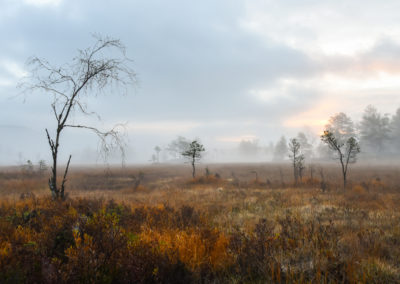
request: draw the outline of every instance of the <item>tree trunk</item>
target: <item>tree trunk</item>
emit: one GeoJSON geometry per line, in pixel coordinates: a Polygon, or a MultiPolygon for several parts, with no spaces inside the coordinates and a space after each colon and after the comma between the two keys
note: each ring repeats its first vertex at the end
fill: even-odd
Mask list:
{"type": "Polygon", "coordinates": [[[347,171],[343,172],[343,189],[346,190],[347,178],[347,172],[345,172],[347,171]]]}
{"type": "Polygon", "coordinates": [[[195,161],[193,157],[192,164],[192,177],[195,178],[195,161]]]}
{"type": "Polygon", "coordinates": [[[52,171],[52,175],[49,182],[49,186],[51,191],[54,198],[58,198],[57,181],[57,154],[58,156],[57,149],[53,154],[53,162],[52,171]]]}
{"type": "Polygon", "coordinates": [[[340,158],[340,162],[342,167],[343,181],[343,191],[347,190],[346,189],[346,170],[344,165],[343,160],[344,159],[340,158]]]}
{"type": "Polygon", "coordinates": [[[56,141],[55,143],[53,139],[51,139],[47,129],[46,130],[49,146],[50,146],[52,155],[53,163],[51,170],[52,172],[52,176],[50,177],[48,182],[50,190],[54,199],[58,199],[59,195],[59,193],[57,187],[57,166],[58,150],[59,144],[58,144],[60,132],[60,128],[58,126],[57,131],[56,137],[56,141]]]}
{"type": "Polygon", "coordinates": [[[279,168],[280,178],[281,182],[281,186],[284,187],[285,185],[284,180],[283,173],[281,168],[279,168]]]}
{"type": "Polygon", "coordinates": [[[69,167],[71,158],[72,157],[70,154],[66,167],[66,169],[65,169],[63,178],[60,190],[60,196],[63,201],[65,197],[64,193],[65,191],[65,185],[66,179],[68,172],[69,167]]]}
{"type": "Polygon", "coordinates": [[[59,140],[61,132],[63,128],[63,127],[59,125],[57,129],[56,138],[55,142],[51,138],[46,128],[46,131],[49,145],[51,149],[53,162],[52,171],[52,175],[49,179],[48,184],[49,182],[49,187],[52,194],[53,199],[65,199],[65,194],[64,196],[66,178],[68,171],[71,158],[71,154],[69,157],[67,165],[65,170],[64,175],[61,186],[61,188],[58,188],[57,181],[57,168],[58,156],[59,140]]]}

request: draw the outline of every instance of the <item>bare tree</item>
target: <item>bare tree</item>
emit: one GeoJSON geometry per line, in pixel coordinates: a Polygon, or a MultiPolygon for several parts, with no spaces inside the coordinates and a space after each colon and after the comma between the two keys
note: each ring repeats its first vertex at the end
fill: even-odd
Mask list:
{"type": "Polygon", "coordinates": [[[356,155],[360,152],[360,148],[359,144],[354,137],[349,137],[345,143],[340,142],[333,133],[326,129],[321,137],[322,142],[326,143],[329,147],[329,148],[337,153],[341,166],[343,178],[343,190],[347,189],[346,188],[347,176],[348,164],[356,162],[356,155]]]}
{"type": "Polygon", "coordinates": [[[158,146],[155,146],[154,150],[156,153],[156,163],[160,163],[160,160],[159,155],[162,149],[158,146]]]}
{"type": "Polygon", "coordinates": [[[40,176],[43,176],[45,172],[46,172],[48,168],[45,160],[40,160],[38,163],[38,171],[40,176]]]}
{"type": "Polygon", "coordinates": [[[205,150],[202,144],[199,143],[195,140],[189,144],[189,149],[183,152],[182,153],[183,156],[189,159],[192,166],[192,176],[194,179],[195,175],[195,163],[199,160],[200,160],[202,156],[202,152],[206,151],[205,150]]]}
{"type": "Polygon", "coordinates": [[[173,159],[180,159],[183,152],[187,151],[189,148],[190,142],[191,141],[186,138],[182,136],[179,136],[169,144],[166,149],[173,159]]]}
{"type": "Polygon", "coordinates": [[[238,150],[241,155],[247,157],[253,157],[257,156],[258,152],[259,152],[260,148],[258,144],[258,140],[241,140],[241,141],[238,147],[238,150]]]}
{"type": "Polygon", "coordinates": [[[327,184],[325,180],[323,169],[324,168],[320,167],[319,171],[321,179],[321,181],[320,185],[323,192],[325,192],[327,188],[327,184]]]}
{"type": "Polygon", "coordinates": [[[400,109],[399,107],[396,111],[396,114],[392,116],[390,123],[390,139],[391,145],[395,153],[399,154],[400,144],[400,109]]]}
{"type": "Polygon", "coordinates": [[[381,115],[375,107],[371,105],[368,105],[365,110],[359,125],[360,137],[360,143],[363,147],[363,149],[371,155],[376,157],[376,155],[382,156],[382,155],[387,148],[388,144],[390,141],[390,120],[387,114],[381,115]]]}
{"type": "Polygon", "coordinates": [[[305,156],[304,154],[300,154],[298,158],[297,165],[298,173],[300,181],[301,183],[303,179],[303,176],[305,168],[305,156]]]}
{"type": "Polygon", "coordinates": [[[301,152],[305,155],[303,156],[309,160],[313,157],[313,146],[310,142],[309,144],[309,140],[304,132],[299,132],[296,138],[300,145],[301,149],[301,152]]]}
{"type": "Polygon", "coordinates": [[[285,136],[282,136],[275,146],[274,152],[273,155],[273,159],[276,161],[283,161],[286,156],[288,152],[287,140],[286,140],[285,136]]]}
{"type": "Polygon", "coordinates": [[[297,139],[296,138],[292,138],[289,143],[288,147],[290,152],[289,157],[291,158],[293,167],[293,171],[295,182],[296,186],[297,185],[299,177],[301,181],[303,171],[304,169],[304,156],[301,152],[301,146],[297,139]]]}
{"type": "Polygon", "coordinates": [[[121,86],[126,92],[129,85],[135,83],[136,77],[134,72],[129,66],[131,60],[126,57],[124,45],[118,40],[106,37],[95,36],[96,41],[93,46],[79,51],[77,56],[72,59],[70,63],[59,66],[52,65],[47,60],[36,57],[30,58],[27,63],[31,68],[31,75],[20,85],[27,91],[40,91],[52,96],[51,106],[56,123],[55,132],[52,136],[49,131],[45,129],[52,156],[51,176],[48,183],[54,199],[65,199],[65,185],[71,158],[70,154],[61,183],[57,184],[57,166],[61,135],[64,129],[71,128],[87,129],[93,132],[99,137],[102,153],[108,154],[112,149],[119,148],[124,155],[124,145],[120,130],[121,125],[117,125],[109,131],[102,131],[95,127],[75,123],[71,120],[74,114],[93,115],[100,119],[98,113],[89,111],[84,100],[85,95],[92,95],[96,96],[100,93],[105,93],[110,87],[121,86]]]}

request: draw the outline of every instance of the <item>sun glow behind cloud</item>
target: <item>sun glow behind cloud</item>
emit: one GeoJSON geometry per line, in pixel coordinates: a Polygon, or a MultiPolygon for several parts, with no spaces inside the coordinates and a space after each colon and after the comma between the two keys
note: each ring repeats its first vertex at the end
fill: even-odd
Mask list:
{"type": "Polygon", "coordinates": [[[328,114],[332,106],[328,103],[323,103],[305,112],[297,114],[293,116],[286,118],[283,122],[283,126],[290,128],[294,128],[298,129],[304,127],[310,127],[315,133],[319,133],[324,126],[328,123],[327,114],[328,111],[328,114]]]}
{"type": "Polygon", "coordinates": [[[283,119],[282,123],[284,127],[291,128],[300,128],[306,126],[311,127],[315,133],[320,133],[321,129],[326,125],[330,116],[337,112],[342,111],[350,113],[355,119],[359,119],[362,112],[366,105],[371,104],[379,105],[383,112],[394,112],[400,103],[400,96],[395,96],[400,91],[400,75],[382,71],[378,71],[373,75],[369,74],[366,77],[357,75],[351,76],[347,73],[342,74],[334,73],[326,73],[307,79],[288,78],[280,80],[278,84],[269,88],[256,90],[252,90],[248,93],[261,102],[269,104],[273,103],[280,98],[289,98],[292,100],[303,100],[296,91],[299,87],[305,87],[316,91],[320,95],[306,111],[300,111],[283,119]]]}

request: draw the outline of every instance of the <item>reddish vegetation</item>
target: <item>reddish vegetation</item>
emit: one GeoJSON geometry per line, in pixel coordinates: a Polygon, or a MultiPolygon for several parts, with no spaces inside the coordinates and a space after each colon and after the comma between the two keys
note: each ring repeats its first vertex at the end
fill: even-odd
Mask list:
{"type": "Polygon", "coordinates": [[[269,165],[214,166],[209,175],[187,180],[188,168],[174,167],[157,167],[141,169],[145,175],[140,186],[132,186],[139,169],[112,170],[106,173],[102,170],[77,169],[71,172],[69,187],[70,196],[64,203],[50,200],[45,178],[9,170],[0,174],[0,190],[3,197],[0,207],[0,278],[2,283],[71,283],[76,282],[95,283],[130,283],[135,282],[189,283],[193,282],[236,283],[294,282],[299,283],[394,283],[400,281],[400,228],[400,199],[398,167],[355,168],[347,192],[340,191],[340,178],[336,184],[335,168],[325,167],[325,191],[321,190],[322,182],[317,175],[305,178],[302,184],[295,188],[291,184],[290,167],[269,165]],[[254,181],[252,167],[258,171],[258,179],[254,181]],[[279,167],[284,172],[284,181],[280,180],[279,167]]]}

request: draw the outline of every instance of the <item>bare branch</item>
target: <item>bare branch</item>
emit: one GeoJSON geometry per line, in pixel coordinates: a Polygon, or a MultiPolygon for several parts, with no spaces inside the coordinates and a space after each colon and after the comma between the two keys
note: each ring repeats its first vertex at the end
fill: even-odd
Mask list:
{"type": "Polygon", "coordinates": [[[97,128],[83,125],[64,125],[64,127],[74,128],[78,128],[90,130],[96,134],[100,141],[100,151],[103,156],[103,160],[107,160],[108,156],[114,149],[118,149],[120,152],[123,160],[125,156],[125,148],[126,144],[122,134],[117,128],[123,128],[126,126],[122,124],[116,124],[111,130],[107,131],[102,131],[97,128]]]}
{"type": "Polygon", "coordinates": [[[63,178],[60,191],[61,197],[63,200],[64,198],[65,182],[67,181],[66,177],[67,177],[69,167],[71,158],[72,156],[70,155],[67,163],[63,178]]]}
{"type": "Polygon", "coordinates": [[[50,137],[49,133],[47,129],[45,129],[47,136],[49,145],[50,145],[52,152],[53,152],[54,147],[54,143],[53,141],[50,137]]]}
{"type": "Polygon", "coordinates": [[[57,172],[58,150],[61,134],[65,127],[88,129],[96,134],[100,141],[101,149],[105,159],[114,148],[120,149],[123,158],[125,143],[121,133],[118,129],[121,125],[117,125],[109,131],[104,132],[94,127],[82,125],[74,125],[69,123],[71,116],[77,112],[87,115],[95,115],[100,121],[100,117],[96,112],[88,110],[87,106],[82,99],[86,95],[96,95],[114,86],[122,86],[127,90],[128,85],[136,83],[136,74],[128,65],[132,62],[125,54],[125,48],[119,40],[95,35],[96,41],[92,47],[78,51],[78,56],[74,57],[70,63],[58,66],[51,65],[47,60],[36,57],[28,59],[27,64],[30,68],[31,76],[26,78],[19,86],[24,87],[25,91],[42,91],[54,97],[51,107],[57,123],[55,137],[51,138],[47,128],[46,133],[53,159],[52,176],[49,180],[49,186],[52,192],[57,198],[64,195],[64,189],[71,157],[70,155],[60,190],[57,185],[57,172]],[[121,52],[118,57],[115,53],[107,53],[111,49],[121,52]]]}

